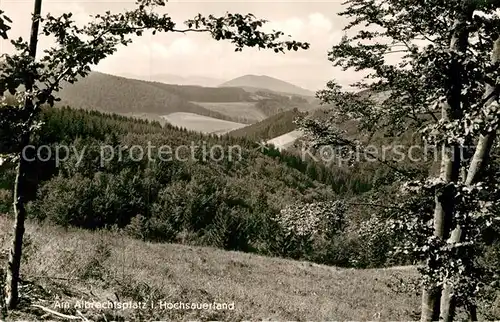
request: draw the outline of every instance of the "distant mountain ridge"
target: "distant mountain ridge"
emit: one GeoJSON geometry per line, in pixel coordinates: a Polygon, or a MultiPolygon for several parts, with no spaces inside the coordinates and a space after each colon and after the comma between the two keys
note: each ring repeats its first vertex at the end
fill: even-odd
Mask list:
{"type": "Polygon", "coordinates": [[[245,75],[220,84],[219,87],[231,87],[250,88],[263,89],[273,91],[279,93],[285,93],[304,96],[308,96],[312,97],[316,94],[314,92],[282,80],[268,76],[264,75],[245,75]]]}
{"type": "Polygon", "coordinates": [[[206,87],[217,87],[223,80],[215,78],[202,76],[183,76],[172,74],[162,73],[157,74],[152,74],[148,76],[144,75],[125,74],[117,75],[122,77],[141,80],[155,82],[159,82],[167,84],[199,86],[206,87]]]}
{"type": "MultiPolygon", "coordinates": [[[[87,110],[96,110],[124,115],[157,120],[161,116],[177,113],[190,113],[213,118],[240,123],[250,124],[258,122],[270,116],[295,108],[302,110],[314,109],[314,105],[302,96],[291,94],[281,94],[268,90],[250,91],[236,87],[206,87],[191,85],[177,85],[133,79],[96,72],[91,72],[88,76],[73,84],[63,84],[63,88],[59,94],[62,100],[59,104],[87,110]]],[[[164,119],[160,119],[160,123],[164,123],[164,119]]]]}

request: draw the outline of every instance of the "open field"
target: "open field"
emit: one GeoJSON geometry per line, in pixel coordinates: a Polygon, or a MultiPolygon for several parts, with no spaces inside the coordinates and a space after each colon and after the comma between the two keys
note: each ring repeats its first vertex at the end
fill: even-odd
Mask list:
{"type": "Polygon", "coordinates": [[[297,139],[301,138],[304,134],[301,130],[295,130],[290,132],[272,139],[267,141],[268,144],[270,144],[274,145],[277,149],[282,150],[286,149],[292,146],[297,139]]]}
{"type": "Polygon", "coordinates": [[[173,125],[181,128],[185,128],[189,130],[205,133],[210,133],[223,134],[228,132],[245,126],[245,124],[228,121],[209,117],[191,113],[178,112],[167,115],[162,116],[167,122],[173,125]]]}
{"type": "Polygon", "coordinates": [[[190,102],[191,103],[201,106],[206,109],[215,112],[225,115],[231,118],[240,122],[249,124],[261,121],[268,117],[262,111],[255,107],[256,103],[254,102],[190,102]]]}
{"type": "MultiPolygon", "coordinates": [[[[197,303],[234,303],[234,310],[149,309],[88,308],[79,310],[88,318],[94,321],[101,321],[124,318],[135,320],[167,319],[176,321],[192,319],[233,321],[270,319],[279,321],[302,320],[415,320],[419,304],[418,296],[403,290],[399,283],[400,279],[407,282],[417,275],[413,268],[370,270],[341,269],[308,263],[235,252],[230,252],[209,248],[147,243],[129,238],[117,233],[103,232],[93,232],[44,226],[28,223],[26,236],[25,257],[22,268],[24,305],[25,309],[13,313],[12,319],[44,320],[42,310],[28,305],[37,304],[67,314],[76,314],[75,303],[79,300],[102,302],[112,301],[123,303],[129,300],[150,303],[162,300],[172,303],[180,302],[197,303]],[[55,303],[69,303],[70,308],[58,308],[55,303]]],[[[0,241],[3,250],[8,247],[6,231],[10,231],[11,221],[2,216],[0,220],[0,241]]],[[[46,319],[54,319],[54,316],[47,315],[46,319]]]]}

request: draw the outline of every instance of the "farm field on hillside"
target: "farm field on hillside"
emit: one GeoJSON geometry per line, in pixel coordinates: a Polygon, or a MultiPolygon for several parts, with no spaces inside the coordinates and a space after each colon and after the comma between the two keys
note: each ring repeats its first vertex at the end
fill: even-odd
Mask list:
{"type": "Polygon", "coordinates": [[[245,124],[222,120],[218,119],[191,113],[178,112],[167,115],[162,116],[167,122],[174,126],[194,131],[205,133],[212,133],[223,134],[228,132],[245,126],[245,124]]]}
{"type": "Polygon", "coordinates": [[[283,150],[288,148],[293,145],[293,144],[297,139],[301,138],[304,134],[301,130],[295,130],[290,132],[272,139],[268,140],[267,143],[273,145],[280,150],[283,150]]]}
{"type": "Polygon", "coordinates": [[[122,113],[120,114],[124,116],[145,120],[152,122],[159,122],[162,126],[167,123],[167,120],[164,118],[158,115],[149,113],[122,113]]]}
{"type": "Polygon", "coordinates": [[[211,111],[220,113],[240,122],[249,124],[261,121],[267,118],[265,114],[256,107],[256,103],[252,102],[215,102],[217,103],[209,102],[189,102],[201,106],[211,111]]]}

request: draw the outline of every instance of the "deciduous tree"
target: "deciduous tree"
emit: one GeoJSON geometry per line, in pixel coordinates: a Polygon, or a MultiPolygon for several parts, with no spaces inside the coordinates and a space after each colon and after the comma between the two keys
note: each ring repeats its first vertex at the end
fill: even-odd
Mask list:
{"type": "MultiPolygon", "coordinates": [[[[178,33],[197,32],[208,33],[216,40],[227,40],[234,44],[237,52],[246,47],[273,50],[278,53],[283,53],[287,50],[307,49],[310,44],[289,39],[282,40],[283,33],[279,31],[268,33],[260,30],[266,21],[258,19],[251,14],[244,15],[229,13],[221,17],[199,15],[185,22],[182,28],[168,15],[155,13],[154,9],[165,5],[165,0],[140,0],[136,2],[137,8],[121,13],[108,12],[94,16],[93,21],[83,26],[76,24],[70,12],[57,17],[49,14],[45,17],[40,16],[42,0],[35,0],[35,8],[32,21],[32,29],[30,42],[25,42],[22,38],[10,41],[16,50],[14,54],[1,56],[0,75],[0,92],[2,99],[0,111],[0,124],[3,130],[8,130],[14,139],[9,149],[1,152],[4,158],[14,156],[18,164],[15,191],[14,209],[16,217],[13,242],[10,255],[6,289],[7,306],[12,309],[16,307],[18,300],[18,286],[25,216],[25,191],[27,163],[23,158],[22,150],[30,144],[30,137],[39,127],[38,115],[43,104],[53,106],[57,99],[56,93],[64,82],[73,83],[90,73],[92,65],[96,65],[103,59],[115,53],[119,46],[131,44],[133,35],[141,36],[144,32],[161,33],[178,33]],[[40,27],[43,35],[54,39],[56,45],[43,51],[43,55],[36,60],[36,47],[40,27]],[[17,99],[13,105],[4,99],[7,91],[17,99]]],[[[10,19],[0,11],[0,37],[9,40],[10,19]]]]}
{"type": "MultiPolygon", "coordinates": [[[[500,2],[493,0],[412,1],[408,0],[346,0],[346,10],[340,14],[349,18],[345,38],[329,52],[329,61],[345,70],[364,71],[367,76],[353,86],[368,93],[386,93],[386,98],[379,95],[361,95],[344,89],[334,81],[329,82],[326,89],[317,93],[322,102],[335,104],[339,116],[348,116],[359,121],[360,131],[372,133],[383,129],[396,136],[412,130],[420,134],[425,144],[436,147],[442,154],[439,175],[421,180],[401,171],[401,183],[411,188],[412,193],[433,194],[434,207],[414,203],[407,212],[399,214],[399,225],[425,237],[409,245],[412,252],[425,261],[421,321],[453,321],[456,303],[460,303],[471,308],[471,318],[476,318],[475,309],[476,296],[481,288],[480,270],[473,256],[480,242],[484,228],[495,223],[495,209],[499,204],[497,178],[483,176],[488,170],[488,159],[496,138],[499,119],[499,86],[500,2]]],[[[331,122],[306,119],[302,123],[317,145],[332,144],[359,150],[362,143],[346,139],[331,122]]]]}

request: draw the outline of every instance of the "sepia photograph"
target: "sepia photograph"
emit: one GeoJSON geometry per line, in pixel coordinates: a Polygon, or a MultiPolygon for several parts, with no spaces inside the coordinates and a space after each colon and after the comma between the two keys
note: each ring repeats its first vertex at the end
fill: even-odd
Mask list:
{"type": "Polygon", "coordinates": [[[500,0],[0,0],[0,322],[43,321],[121,322],[130,321],[416,321],[425,322],[500,321],[500,0]]]}

